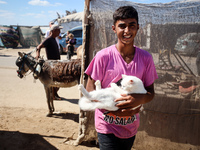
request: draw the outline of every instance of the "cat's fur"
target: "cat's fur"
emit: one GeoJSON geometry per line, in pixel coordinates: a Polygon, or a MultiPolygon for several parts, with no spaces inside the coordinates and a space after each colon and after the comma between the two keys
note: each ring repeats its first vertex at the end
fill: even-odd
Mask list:
{"type": "MultiPolygon", "coordinates": [[[[110,111],[114,111],[118,110],[118,107],[116,107],[116,103],[117,104],[114,100],[121,97],[121,94],[127,94],[138,93],[143,94],[147,93],[147,92],[144,87],[143,82],[138,78],[134,76],[122,75],[121,87],[117,86],[115,83],[111,83],[111,87],[103,89],[101,89],[101,84],[99,80],[95,81],[96,89],[97,90],[89,92],[85,89],[83,85],[79,85],[79,89],[83,94],[84,95],[79,101],[79,105],[81,110],[88,111],[92,111],[96,109],[96,108],[109,110],[110,111]]],[[[138,106],[132,109],[135,109],[140,106],[139,104],[139,106],[138,106]]]]}

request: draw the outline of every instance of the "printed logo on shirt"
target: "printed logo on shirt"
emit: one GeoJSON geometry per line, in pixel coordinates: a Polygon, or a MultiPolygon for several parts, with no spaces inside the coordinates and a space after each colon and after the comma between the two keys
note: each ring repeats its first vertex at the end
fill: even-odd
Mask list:
{"type": "Polygon", "coordinates": [[[135,121],[137,120],[136,117],[136,115],[134,115],[130,117],[120,117],[113,114],[109,112],[105,112],[103,116],[104,116],[104,121],[105,121],[111,124],[120,125],[125,125],[123,126],[130,124],[131,124],[135,121]]]}

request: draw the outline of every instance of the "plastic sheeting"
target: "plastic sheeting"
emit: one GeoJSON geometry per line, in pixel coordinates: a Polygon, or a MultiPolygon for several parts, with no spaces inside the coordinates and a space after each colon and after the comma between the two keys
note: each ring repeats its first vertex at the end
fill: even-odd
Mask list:
{"type": "Polygon", "coordinates": [[[18,26],[17,28],[19,33],[20,43],[22,46],[23,47],[28,47],[33,46],[35,47],[39,45],[42,39],[42,33],[40,27],[24,27],[18,26]]]}
{"type": "Polygon", "coordinates": [[[82,22],[83,18],[83,12],[80,12],[72,14],[66,16],[59,19],[58,18],[58,23],[63,23],[75,21],[78,22],[82,22]]]}
{"type": "Polygon", "coordinates": [[[79,12],[77,13],[71,14],[61,18],[57,20],[59,25],[63,26],[63,30],[62,28],[61,32],[64,33],[71,29],[72,28],[82,25],[83,17],[84,16],[83,12],[79,12]]]}
{"type": "Polygon", "coordinates": [[[150,136],[168,139],[174,142],[195,145],[200,145],[200,91],[199,87],[200,79],[200,51],[200,0],[191,0],[175,1],[170,3],[160,4],[162,3],[147,4],[143,4],[125,1],[107,0],[91,0],[91,13],[90,22],[91,26],[90,35],[90,40],[89,61],[93,58],[96,52],[104,48],[117,42],[117,38],[112,29],[113,22],[112,17],[114,10],[121,6],[128,5],[135,7],[138,11],[140,28],[137,35],[135,45],[150,52],[153,56],[159,78],[154,83],[156,95],[153,101],[145,105],[146,114],[141,114],[141,123],[140,130],[146,131],[150,136]]]}

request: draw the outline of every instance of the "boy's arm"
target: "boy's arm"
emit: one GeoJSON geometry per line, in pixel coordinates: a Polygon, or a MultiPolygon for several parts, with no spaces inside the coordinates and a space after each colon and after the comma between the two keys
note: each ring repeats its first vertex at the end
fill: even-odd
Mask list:
{"type": "Polygon", "coordinates": [[[88,79],[86,86],[86,90],[89,92],[95,90],[95,80],[90,77],[92,76],[89,76],[88,79]]]}
{"type": "Polygon", "coordinates": [[[114,114],[118,116],[132,116],[140,111],[140,107],[134,110],[130,110],[133,108],[139,105],[144,104],[149,102],[153,99],[155,94],[154,89],[154,84],[151,85],[147,87],[144,88],[147,90],[147,94],[136,94],[124,95],[120,98],[115,100],[116,102],[119,101],[125,100],[125,101],[118,104],[115,106],[119,107],[119,110],[115,112],[111,112],[114,114]]]}

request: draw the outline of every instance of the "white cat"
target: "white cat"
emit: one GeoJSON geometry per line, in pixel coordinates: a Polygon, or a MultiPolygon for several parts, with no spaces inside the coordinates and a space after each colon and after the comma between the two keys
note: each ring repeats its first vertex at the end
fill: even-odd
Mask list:
{"type": "MultiPolygon", "coordinates": [[[[79,86],[79,90],[81,91],[84,96],[79,100],[79,105],[81,110],[88,111],[92,111],[96,109],[97,108],[101,109],[105,109],[109,111],[114,111],[118,110],[118,107],[116,107],[116,104],[120,102],[115,102],[114,100],[121,97],[121,94],[127,94],[138,93],[143,94],[147,93],[147,92],[144,87],[143,82],[138,78],[134,76],[122,75],[121,87],[117,86],[117,84],[113,83],[111,83],[111,87],[103,89],[101,89],[101,84],[99,80],[98,79],[95,83],[96,89],[97,90],[89,92],[85,89],[83,85],[80,84],[79,86]]],[[[134,109],[135,109],[142,105],[138,105],[137,107],[133,108],[134,109]]]]}

